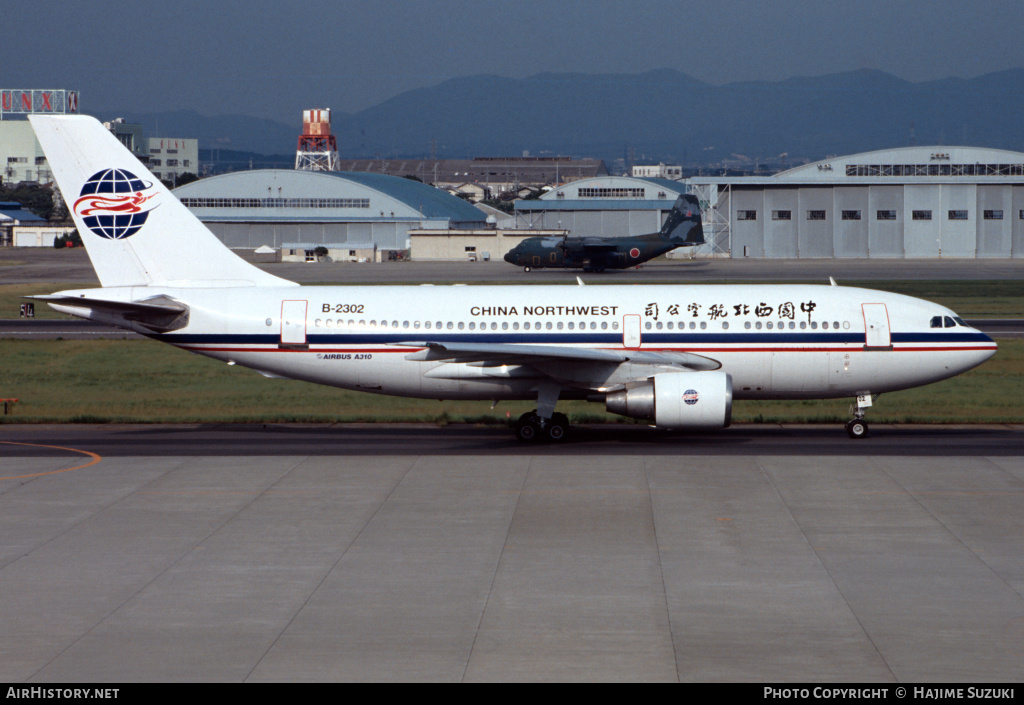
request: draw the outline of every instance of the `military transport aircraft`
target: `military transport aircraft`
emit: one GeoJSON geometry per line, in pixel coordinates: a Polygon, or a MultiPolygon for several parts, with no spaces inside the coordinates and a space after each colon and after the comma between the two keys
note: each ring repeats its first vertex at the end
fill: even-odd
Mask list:
{"type": "Polygon", "coordinates": [[[544,236],[525,239],[508,252],[504,258],[509,263],[521,266],[528,272],[535,268],[572,268],[595,272],[633,267],[680,247],[696,246],[704,243],[699,203],[694,195],[680,195],[660,232],[630,237],[560,237],[544,236]]]}
{"type": "Polygon", "coordinates": [[[254,369],[269,377],[284,377],[381,394],[440,399],[536,399],[537,409],[520,417],[515,429],[520,440],[563,439],[569,419],[554,410],[560,398],[603,402],[608,410],[670,429],[711,430],[729,426],[733,399],[858,398],[847,432],[856,439],[868,434],[864,414],[877,394],[945,379],[981,364],[996,352],[996,344],[943,306],[897,294],[827,285],[699,286],[301,286],[265,272],[234,255],[108,131],[92,117],[30,115],[30,119],[97,272],[102,288],[63,291],[38,297],[59,311],[126,328],[190,351],[254,369]]]}

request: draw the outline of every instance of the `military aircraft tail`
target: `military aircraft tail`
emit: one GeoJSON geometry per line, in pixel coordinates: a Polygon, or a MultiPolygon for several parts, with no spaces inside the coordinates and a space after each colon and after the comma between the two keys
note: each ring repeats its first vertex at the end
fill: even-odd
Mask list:
{"type": "Polygon", "coordinates": [[[679,196],[663,226],[661,233],[662,238],[679,241],[680,246],[692,246],[704,244],[700,207],[698,199],[690,194],[684,194],[679,196]]]}
{"type": "Polygon", "coordinates": [[[236,256],[186,208],[169,191],[116,137],[94,118],[87,116],[56,116],[30,115],[30,121],[102,285],[108,287],[161,285],[170,286],[279,286],[293,283],[266,273],[236,256]]]}

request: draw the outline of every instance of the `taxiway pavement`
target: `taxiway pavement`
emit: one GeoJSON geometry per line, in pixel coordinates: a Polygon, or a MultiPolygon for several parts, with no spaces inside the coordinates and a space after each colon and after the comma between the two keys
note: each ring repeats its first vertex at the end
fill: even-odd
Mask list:
{"type": "Polygon", "coordinates": [[[597,426],[565,446],[519,446],[502,429],[338,426],[0,426],[0,679],[8,682],[251,681],[752,681],[773,682],[1018,681],[1024,670],[1024,431],[1020,426],[952,427],[872,427],[872,438],[852,442],[839,427],[739,427],[703,438],[597,426]]]}

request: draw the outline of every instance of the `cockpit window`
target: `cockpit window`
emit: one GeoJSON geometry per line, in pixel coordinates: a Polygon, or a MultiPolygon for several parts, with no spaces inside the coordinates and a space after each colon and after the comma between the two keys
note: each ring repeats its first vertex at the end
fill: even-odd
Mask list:
{"type": "Polygon", "coordinates": [[[969,327],[962,318],[958,317],[954,317],[954,322],[955,320],[958,325],[965,327],[969,327]]]}
{"type": "Polygon", "coordinates": [[[944,327],[949,328],[955,327],[956,325],[952,318],[948,316],[947,315],[944,319],[944,327]]]}
{"type": "Polygon", "coordinates": [[[930,325],[931,328],[942,328],[943,326],[942,320],[942,316],[935,316],[931,318],[930,325]]]}

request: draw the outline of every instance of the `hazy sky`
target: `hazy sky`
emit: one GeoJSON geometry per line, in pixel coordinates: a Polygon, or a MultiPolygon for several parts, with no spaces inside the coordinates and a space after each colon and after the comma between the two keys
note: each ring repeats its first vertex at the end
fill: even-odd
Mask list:
{"type": "Polygon", "coordinates": [[[1017,0],[642,0],[521,0],[509,2],[445,0],[231,0],[0,0],[0,88],[63,88],[80,90],[83,111],[132,110],[143,112],[190,108],[206,114],[244,113],[288,122],[299,121],[301,109],[319,106],[352,113],[409,89],[437,84],[452,77],[487,73],[519,78],[542,72],[631,73],[670,67],[715,85],[746,80],[775,80],[867,68],[878,69],[915,82],[952,76],[969,77],[1024,65],[1024,3],[1017,0]]]}

